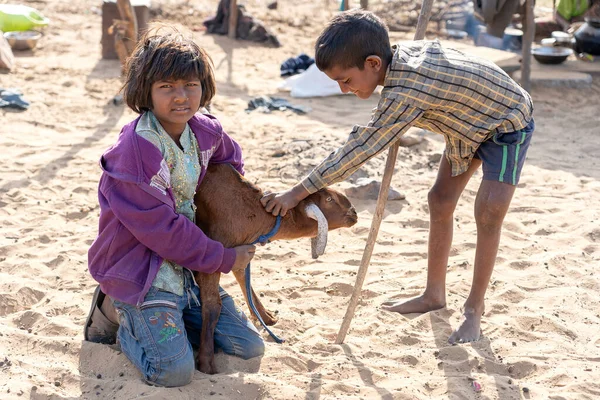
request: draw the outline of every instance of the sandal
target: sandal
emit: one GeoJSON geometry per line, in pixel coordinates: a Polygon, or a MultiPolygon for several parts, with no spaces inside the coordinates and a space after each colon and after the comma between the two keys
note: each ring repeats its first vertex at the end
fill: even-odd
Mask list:
{"type": "Polygon", "coordinates": [[[100,286],[97,286],[93,296],[91,308],[87,318],[84,330],[84,340],[96,343],[107,344],[115,344],[119,324],[114,323],[107,318],[101,310],[100,308],[103,302],[106,298],[106,294],[101,291],[100,286]]]}

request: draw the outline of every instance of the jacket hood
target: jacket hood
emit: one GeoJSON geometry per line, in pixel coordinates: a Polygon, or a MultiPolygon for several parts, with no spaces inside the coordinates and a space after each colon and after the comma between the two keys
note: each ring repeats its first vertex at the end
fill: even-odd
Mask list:
{"type": "MultiPolygon", "coordinates": [[[[122,181],[140,184],[143,179],[140,169],[141,164],[140,160],[141,154],[140,155],[139,141],[144,140],[135,133],[135,128],[139,119],[139,117],[123,127],[115,144],[105,151],[100,160],[100,166],[105,173],[112,178],[122,181]]],[[[149,152],[145,155],[152,157],[152,153],[158,152],[149,152]]],[[[162,158],[160,152],[157,157],[162,158]]]]}

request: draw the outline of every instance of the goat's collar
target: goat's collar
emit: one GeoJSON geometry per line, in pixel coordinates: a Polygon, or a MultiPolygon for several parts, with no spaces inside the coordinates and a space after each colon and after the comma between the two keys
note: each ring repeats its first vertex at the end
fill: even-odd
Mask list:
{"type": "Polygon", "coordinates": [[[276,221],[275,225],[271,231],[266,234],[259,236],[258,239],[252,244],[261,243],[259,244],[264,244],[268,243],[271,238],[275,235],[276,235],[280,227],[281,223],[281,217],[279,214],[276,218],[276,221]]]}

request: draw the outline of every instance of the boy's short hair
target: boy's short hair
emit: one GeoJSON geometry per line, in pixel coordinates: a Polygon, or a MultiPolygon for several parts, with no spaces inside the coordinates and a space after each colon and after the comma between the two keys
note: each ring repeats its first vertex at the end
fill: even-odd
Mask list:
{"type": "Polygon", "coordinates": [[[192,40],[187,38],[174,27],[161,24],[154,26],[140,38],[126,64],[126,75],[123,87],[123,96],[126,103],[131,109],[138,113],[142,113],[152,108],[151,90],[153,84],[158,81],[186,79],[198,77],[202,87],[201,107],[207,106],[216,93],[216,86],[212,60],[208,54],[192,40]]]}
{"type": "Polygon", "coordinates": [[[371,55],[377,55],[386,63],[392,59],[392,54],[387,25],[373,13],[360,9],[343,12],[333,17],[317,39],[315,46],[315,61],[318,68],[323,71],[328,70],[335,66],[346,69],[357,67],[362,70],[367,57],[371,55]]]}

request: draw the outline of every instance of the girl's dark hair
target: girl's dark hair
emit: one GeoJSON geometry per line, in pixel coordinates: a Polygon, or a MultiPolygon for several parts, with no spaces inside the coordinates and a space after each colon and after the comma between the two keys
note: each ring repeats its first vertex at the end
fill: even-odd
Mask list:
{"type": "Polygon", "coordinates": [[[212,60],[206,52],[189,38],[187,38],[174,27],[161,24],[153,27],[141,37],[126,64],[126,73],[125,82],[122,89],[125,102],[133,110],[139,114],[152,109],[151,91],[152,85],[158,81],[197,78],[201,81],[202,90],[201,107],[207,106],[216,93],[216,86],[212,60]]]}
{"type": "Polygon", "coordinates": [[[393,55],[388,34],[388,27],[373,13],[360,9],[343,12],[333,17],[317,39],[315,46],[315,61],[318,68],[322,71],[328,70],[336,66],[345,69],[356,67],[362,70],[367,57],[371,55],[378,55],[386,65],[391,61],[393,55]]]}

